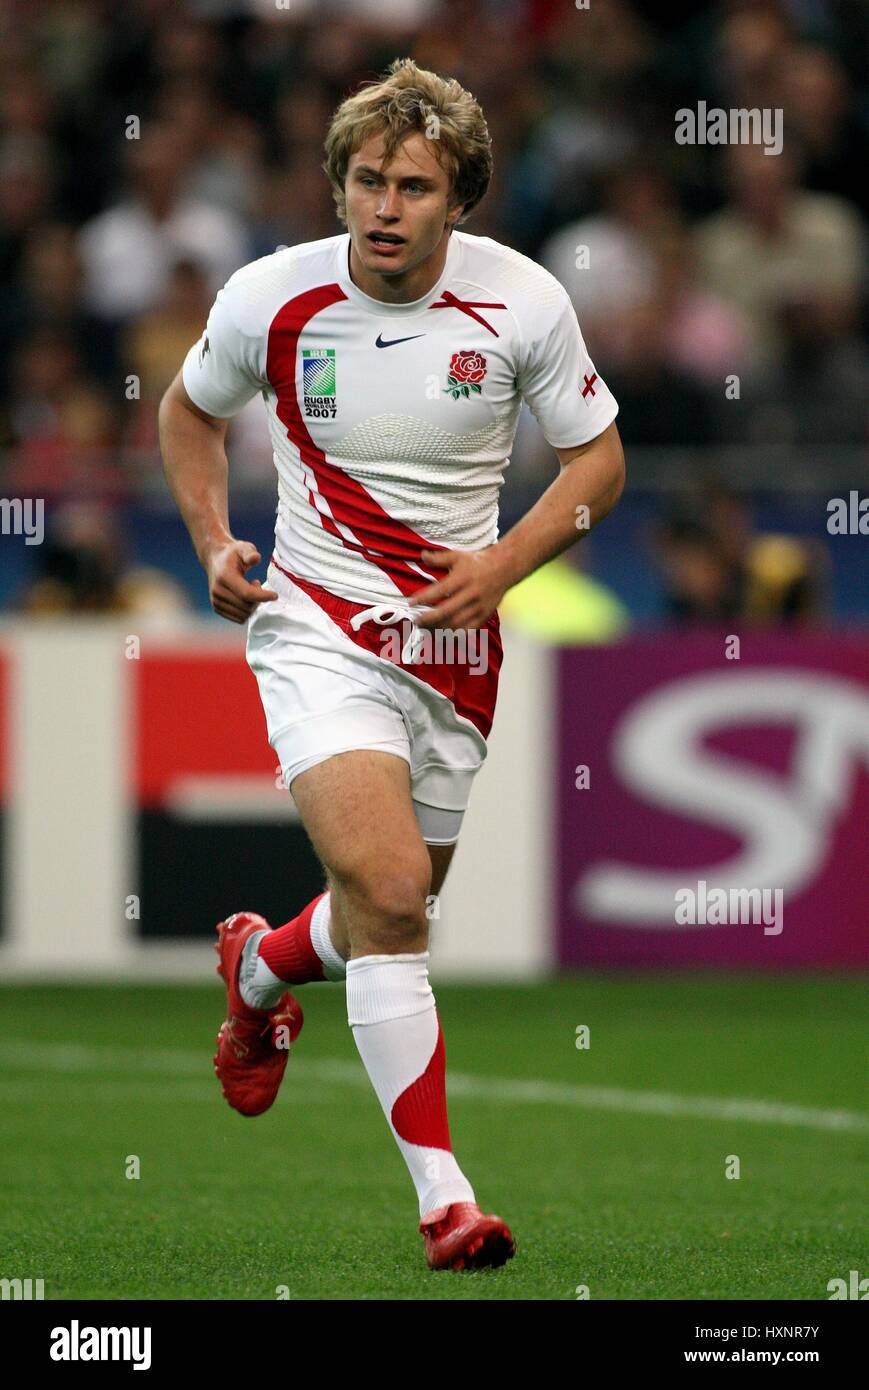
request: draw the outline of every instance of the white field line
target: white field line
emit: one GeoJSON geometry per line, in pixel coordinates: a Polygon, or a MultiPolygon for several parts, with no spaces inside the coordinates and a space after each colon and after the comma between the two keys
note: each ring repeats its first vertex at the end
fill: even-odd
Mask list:
{"type": "MultiPolygon", "coordinates": [[[[174,1107],[206,1103],[224,1105],[216,1079],[212,1076],[211,1085],[172,1076],[165,1081],[152,1078],[121,1079],[79,1074],[68,1085],[68,1091],[64,1094],[61,1082],[53,1089],[42,1089],[35,1094],[32,1079],[0,1080],[0,1103],[37,1107],[42,1111],[56,1115],[60,1106],[77,1104],[117,1106],[126,1102],[141,1106],[170,1104],[174,1107]],[[60,1101],[60,1095],[68,1095],[68,1100],[60,1101]]],[[[308,1107],[335,1104],[334,1095],[308,1086],[291,1086],[285,1081],[279,1098],[308,1107]]],[[[351,1103],[357,1103],[366,1098],[361,1091],[350,1098],[351,1103]]]]}
{"type": "MultiPolygon", "coordinates": [[[[828,1110],[762,1099],[710,1097],[553,1082],[540,1079],[492,1078],[449,1072],[446,1087],[451,1098],[483,1103],[547,1105],[651,1115],[667,1118],[682,1117],[741,1122],[839,1132],[869,1133],[869,1115],[843,1110],[828,1110]]],[[[205,1075],[214,1084],[209,1052],[188,1050],[145,1050],[113,1046],[86,1046],[8,1041],[0,1043],[0,1067],[35,1072],[78,1074],[118,1072],[160,1074],[164,1081],[205,1075]]],[[[295,1060],[287,1078],[292,1090],[309,1083],[315,1088],[325,1083],[369,1090],[371,1085],[360,1063],[302,1059],[295,1060]]]]}

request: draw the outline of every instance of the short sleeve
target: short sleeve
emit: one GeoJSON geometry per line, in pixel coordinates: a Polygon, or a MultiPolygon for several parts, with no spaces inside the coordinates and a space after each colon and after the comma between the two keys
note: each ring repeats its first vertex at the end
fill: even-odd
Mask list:
{"type": "Polygon", "coordinates": [[[267,383],[261,376],[258,358],[261,344],[239,329],[232,312],[233,284],[232,278],[218,293],[210,312],[204,334],[189,350],[182,365],[182,380],[188,395],[195,405],[207,413],[219,418],[227,418],[239,412],[267,383]]]}
{"type": "Polygon", "coordinates": [[[601,433],[616,417],[618,410],[617,402],[597,372],[588,354],[570,298],[565,290],[536,314],[525,359],[516,378],[520,391],[539,423],[548,442],[555,448],[565,448],[586,443],[601,433]]]}

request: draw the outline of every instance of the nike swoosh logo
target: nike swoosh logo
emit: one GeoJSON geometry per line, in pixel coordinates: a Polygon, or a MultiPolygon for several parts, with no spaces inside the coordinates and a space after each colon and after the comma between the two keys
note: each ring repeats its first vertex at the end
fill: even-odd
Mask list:
{"type": "Polygon", "coordinates": [[[391,340],[383,341],[379,333],[375,345],[378,348],[386,348],[404,342],[413,340],[422,336],[426,336],[425,334],[413,335],[407,337],[391,340]]]}

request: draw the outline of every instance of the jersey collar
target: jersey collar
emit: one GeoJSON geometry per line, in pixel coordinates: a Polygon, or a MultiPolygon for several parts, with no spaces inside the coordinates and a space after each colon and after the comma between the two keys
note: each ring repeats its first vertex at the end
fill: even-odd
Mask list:
{"type": "Polygon", "coordinates": [[[350,235],[346,233],[338,239],[336,279],[347,297],[361,308],[379,317],[397,317],[413,315],[426,307],[439,297],[444,287],[456,273],[461,253],[456,231],[454,229],[449,240],[444,269],[436,284],[422,297],[414,301],[398,304],[387,303],[369,296],[360,290],[350,278],[349,267],[350,235]]]}

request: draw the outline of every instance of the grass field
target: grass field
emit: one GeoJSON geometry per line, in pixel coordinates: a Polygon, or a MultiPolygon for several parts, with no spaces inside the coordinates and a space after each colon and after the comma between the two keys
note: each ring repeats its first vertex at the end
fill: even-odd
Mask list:
{"type": "Polygon", "coordinates": [[[301,988],[306,1021],[274,1110],[250,1121],[223,1102],[210,1062],[224,995],[214,986],[6,987],[0,992],[0,1186],[0,1277],[44,1278],[46,1298],[272,1299],[283,1284],[292,1299],[573,1299],[584,1284],[593,1299],[826,1299],[829,1279],[868,1269],[865,1198],[867,1144],[865,982],[854,978],[685,977],[575,977],[529,987],[435,986],[446,1042],[453,1146],[483,1205],[512,1224],[519,1253],[505,1268],[468,1274],[432,1273],[425,1267],[413,1189],[356,1053],[339,985],[301,988]],[[575,1048],[576,1025],[590,1025],[591,1047],[575,1048]],[[124,1177],[128,1154],[142,1161],[139,1181],[124,1177]],[[724,1177],[728,1154],[740,1159],[739,1180],[724,1177]]]}

